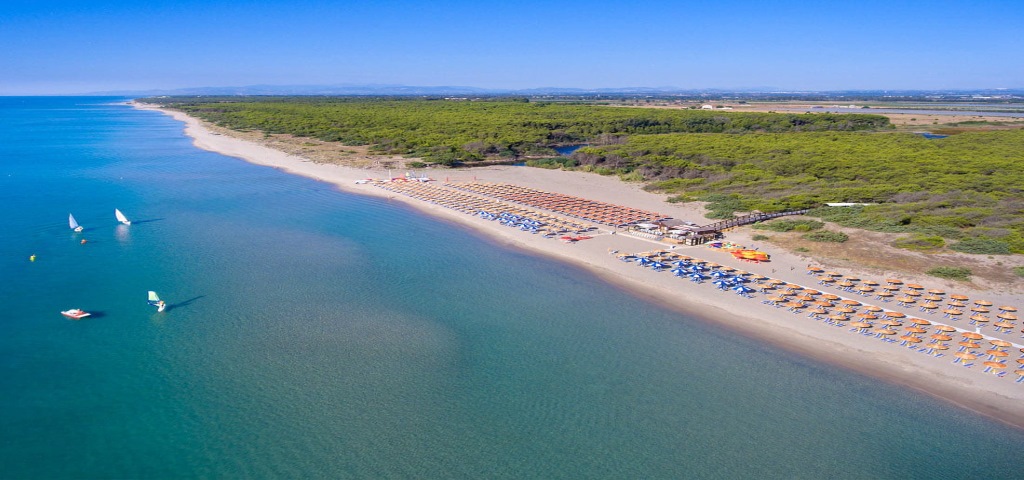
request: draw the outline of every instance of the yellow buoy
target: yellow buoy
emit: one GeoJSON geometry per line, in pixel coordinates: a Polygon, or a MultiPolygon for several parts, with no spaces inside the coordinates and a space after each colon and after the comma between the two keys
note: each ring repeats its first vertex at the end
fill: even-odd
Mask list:
{"type": "Polygon", "coordinates": [[[34,262],[36,259],[36,255],[34,254],[32,254],[29,258],[31,262],[34,262]]]}

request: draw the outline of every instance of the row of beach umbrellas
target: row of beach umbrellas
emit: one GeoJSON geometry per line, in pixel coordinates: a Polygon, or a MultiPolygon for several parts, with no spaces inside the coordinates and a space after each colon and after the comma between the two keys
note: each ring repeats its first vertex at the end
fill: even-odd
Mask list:
{"type": "Polygon", "coordinates": [[[547,210],[568,216],[580,218],[588,221],[617,227],[644,222],[655,222],[668,217],[660,213],[614,204],[503,183],[471,182],[450,182],[445,185],[460,190],[532,207],[547,210]]]}

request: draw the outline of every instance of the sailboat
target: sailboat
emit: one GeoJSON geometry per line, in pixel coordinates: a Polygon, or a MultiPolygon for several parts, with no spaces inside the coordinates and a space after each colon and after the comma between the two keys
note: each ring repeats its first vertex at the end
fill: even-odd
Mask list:
{"type": "Polygon", "coordinates": [[[78,223],[71,213],[70,215],[69,213],[69,225],[72,230],[76,232],[80,232],[84,230],[84,228],[78,224],[78,223]]]}
{"type": "Polygon", "coordinates": [[[119,209],[115,209],[115,216],[119,222],[125,225],[129,225],[132,223],[131,222],[119,209]]]}
{"type": "Polygon", "coordinates": [[[166,303],[160,299],[155,291],[148,291],[148,304],[157,307],[157,312],[163,312],[166,307],[166,303]]]}

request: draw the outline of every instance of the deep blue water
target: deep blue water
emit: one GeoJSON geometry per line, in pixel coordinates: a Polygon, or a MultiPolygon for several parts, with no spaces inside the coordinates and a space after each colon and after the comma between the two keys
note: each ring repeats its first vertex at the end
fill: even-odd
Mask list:
{"type": "Polygon", "coordinates": [[[503,248],[462,228],[422,216],[398,203],[342,193],[322,183],[196,149],[175,120],[99,98],[0,98],[0,231],[0,307],[0,477],[7,478],[936,478],[1018,477],[1023,433],[896,386],[819,364],[653,305],[604,284],[575,268],[503,248]],[[144,302],[147,289],[157,290],[171,307],[160,315],[144,302]],[[75,306],[97,313],[93,318],[70,322],[57,312],[75,306]],[[135,221],[130,227],[116,225],[112,209],[119,208],[135,221]],[[76,235],[66,225],[71,212],[87,229],[76,235]]]}
{"type": "Polygon", "coordinates": [[[554,147],[554,150],[560,155],[565,156],[569,156],[577,150],[581,148],[586,145],[569,145],[567,146],[554,147]]]}

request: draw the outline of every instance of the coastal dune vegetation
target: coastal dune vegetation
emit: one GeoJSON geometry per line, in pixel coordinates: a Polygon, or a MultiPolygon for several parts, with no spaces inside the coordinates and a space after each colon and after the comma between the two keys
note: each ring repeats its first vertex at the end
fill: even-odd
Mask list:
{"type": "Polygon", "coordinates": [[[927,252],[945,248],[968,253],[993,254],[1024,253],[1024,129],[965,132],[935,140],[911,133],[895,131],[884,115],[809,113],[762,113],[630,108],[536,101],[523,98],[483,99],[451,99],[332,97],[174,97],[145,100],[181,111],[226,128],[296,136],[369,147],[371,152],[420,158],[428,164],[471,166],[476,163],[522,161],[535,166],[584,170],[646,183],[646,189],[666,193],[673,202],[707,201],[708,218],[729,218],[737,212],[772,212],[811,208],[811,215],[843,226],[905,234],[893,245],[927,252]],[[569,157],[556,156],[553,147],[586,144],[569,157]],[[825,207],[836,202],[863,204],[850,207],[825,207]]]}

